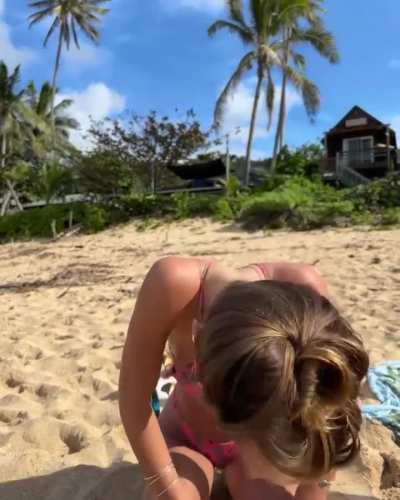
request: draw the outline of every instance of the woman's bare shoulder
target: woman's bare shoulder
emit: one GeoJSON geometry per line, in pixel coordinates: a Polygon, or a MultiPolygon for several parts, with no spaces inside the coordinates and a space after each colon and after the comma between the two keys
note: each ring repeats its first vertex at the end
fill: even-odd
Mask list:
{"type": "Polygon", "coordinates": [[[314,265],[301,263],[277,262],[275,263],[269,263],[268,266],[271,272],[271,279],[281,281],[286,281],[296,283],[305,284],[310,286],[322,295],[327,296],[329,295],[326,282],[320,273],[314,265]]]}

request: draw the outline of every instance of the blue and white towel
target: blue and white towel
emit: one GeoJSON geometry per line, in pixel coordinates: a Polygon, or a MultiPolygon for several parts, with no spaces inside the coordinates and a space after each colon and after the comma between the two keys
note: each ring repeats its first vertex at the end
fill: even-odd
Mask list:
{"type": "Polygon", "coordinates": [[[382,363],[369,370],[368,377],[369,386],[374,394],[381,403],[380,405],[362,405],[362,412],[366,417],[378,420],[395,432],[396,439],[400,444],[400,361],[391,361],[382,363]]]}

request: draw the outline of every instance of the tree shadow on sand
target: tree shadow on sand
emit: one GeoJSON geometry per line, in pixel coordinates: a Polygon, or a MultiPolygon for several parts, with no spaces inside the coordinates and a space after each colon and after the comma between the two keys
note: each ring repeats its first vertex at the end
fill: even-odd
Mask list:
{"type": "Polygon", "coordinates": [[[47,475],[0,483],[0,500],[107,500],[140,500],[143,490],[143,484],[139,466],[123,462],[107,468],[102,468],[95,466],[82,465],[66,469],[47,475]]]}
{"type": "MultiPolygon", "coordinates": [[[[30,478],[0,483],[0,500],[128,500],[141,500],[143,492],[143,484],[139,465],[123,462],[107,468],[103,468],[95,466],[82,465],[62,470],[51,474],[30,478]]],[[[374,497],[353,495],[345,495],[334,493],[330,496],[330,500],[374,500],[374,497]]],[[[228,500],[229,496],[222,484],[217,484],[212,496],[212,500],[228,500]]]]}

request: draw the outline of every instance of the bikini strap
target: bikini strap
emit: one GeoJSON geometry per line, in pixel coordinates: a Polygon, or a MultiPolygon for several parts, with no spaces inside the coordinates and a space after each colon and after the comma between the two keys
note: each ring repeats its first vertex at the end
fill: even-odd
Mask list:
{"type": "Polygon", "coordinates": [[[266,263],[259,263],[251,265],[256,268],[258,271],[263,280],[270,280],[272,277],[270,269],[268,264],[266,263]]]}

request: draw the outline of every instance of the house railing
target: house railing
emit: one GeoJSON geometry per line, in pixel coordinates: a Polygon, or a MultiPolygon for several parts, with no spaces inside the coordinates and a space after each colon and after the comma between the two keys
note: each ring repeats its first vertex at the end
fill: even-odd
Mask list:
{"type": "Polygon", "coordinates": [[[337,166],[341,166],[360,171],[380,168],[389,170],[394,169],[397,162],[396,151],[394,148],[389,149],[385,147],[377,147],[353,151],[338,152],[336,156],[327,158],[322,162],[322,169],[323,173],[335,173],[337,166]]]}

